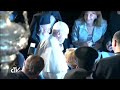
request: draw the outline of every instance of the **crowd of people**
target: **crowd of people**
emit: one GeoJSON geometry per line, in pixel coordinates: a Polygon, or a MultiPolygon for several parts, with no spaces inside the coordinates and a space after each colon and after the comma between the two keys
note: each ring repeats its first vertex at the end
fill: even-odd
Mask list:
{"type": "MultiPolygon", "coordinates": [[[[30,24],[30,28],[31,34],[29,40],[28,45],[25,51],[24,50],[19,52],[15,62],[16,66],[21,68],[20,71],[13,73],[9,72],[9,74],[4,78],[11,79],[120,79],[120,11],[111,11],[110,15],[107,20],[104,19],[101,11],[82,11],[79,18],[75,19],[71,29],[67,23],[63,20],[61,15],[59,11],[43,11],[45,12],[41,12],[34,14],[30,24]],[[114,56],[111,56],[107,58],[103,58],[101,57],[99,61],[97,63],[94,61],[98,58],[99,54],[98,52],[102,52],[100,51],[110,52],[114,53],[114,56]],[[31,53],[28,53],[30,49],[31,46],[34,42],[34,51],[33,49],[31,53]]],[[[10,20],[14,22],[16,17],[16,13],[13,13],[13,16],[10,17],[10,20]]]]}

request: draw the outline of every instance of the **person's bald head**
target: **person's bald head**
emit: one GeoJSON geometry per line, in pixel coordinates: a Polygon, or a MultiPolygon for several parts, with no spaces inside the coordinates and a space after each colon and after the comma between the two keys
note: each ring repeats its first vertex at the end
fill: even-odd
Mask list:
{"type": "Polygon", "coordinates": [[[115,52],[120,52],[119,48],[120,50],[120,30],[116,32],[113,37],[112,42],[112,47],[114,52],[117,53],[115,52]]]}
{"type": "Polygon", "coordinates": [[[44,61],[42,57],[33,55],[32,55],[28,56],[28,57],[25,62],[25,67],[24,65],[25,69],[26,69],[33,74],[37,74],[41,72],[43,70],[44,66],[44,61]]]}

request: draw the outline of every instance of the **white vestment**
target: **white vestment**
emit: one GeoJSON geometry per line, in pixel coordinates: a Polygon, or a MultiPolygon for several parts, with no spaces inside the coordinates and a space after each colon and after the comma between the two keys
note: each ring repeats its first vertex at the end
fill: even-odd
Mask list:
{"type": "Polygon", "coordinates": [[[66,73],[68,69],[67,62],[66,64],[66,59],[63,53],[58,41],[55,37],[51,35],[48,39],[49,40],[47,40],[39,45],[38,45],[37,49],[36,54],[41,56],[44,60],[45,62],[45,66],[42,72],[41,72],[44,78],[47,79],[63,79],[65,74],[66,74],[66,73]]]}

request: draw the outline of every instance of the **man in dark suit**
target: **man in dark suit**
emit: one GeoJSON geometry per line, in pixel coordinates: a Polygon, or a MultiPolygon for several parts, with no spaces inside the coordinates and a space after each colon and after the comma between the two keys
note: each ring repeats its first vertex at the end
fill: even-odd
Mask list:
{"type": "Polygon", "coordinates": [[[116,32],[113,37],[112,42],[112,47],[115,54],[116,55],[108,58],[101,59],[96,66],[96,68],[94,72],[93,73],[93,78],[96,79],[120,79],[120,30],[116,32]]]}

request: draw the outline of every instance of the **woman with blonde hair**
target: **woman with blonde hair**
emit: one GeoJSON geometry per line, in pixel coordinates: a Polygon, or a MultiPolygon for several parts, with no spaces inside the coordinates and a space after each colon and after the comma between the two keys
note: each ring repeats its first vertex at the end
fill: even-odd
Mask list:
{"type": "Polygon", "coordinates": [[[105,34],[107,28],[107,24],[106,19],[105,21],[102,17],[101,11],[86,11],[82,12],[80,17],[76,20],[75,21],[75,22],[72,29],[72,35],[71,33],[72,38],[72,42],[74,46],[75,47],[77,48],[83,46],[87,46],[92,47],[97,50],[100,50],[102,46],[102,42],[104,38],[104,34],[105,34]]]}
{"type": "Polygon", "coordinates": [[[66,49],[66,51],[64,55],[65,55],[67,64],[68,64],[69,70],[77,68],[77,63],[75,53],[76,48],[68,48],[70,49],[66,49]]]}

